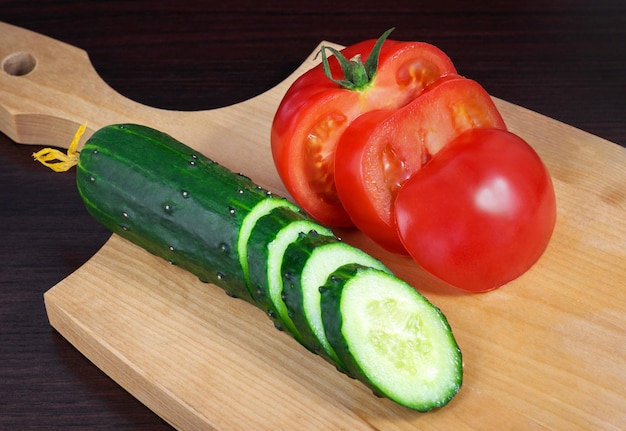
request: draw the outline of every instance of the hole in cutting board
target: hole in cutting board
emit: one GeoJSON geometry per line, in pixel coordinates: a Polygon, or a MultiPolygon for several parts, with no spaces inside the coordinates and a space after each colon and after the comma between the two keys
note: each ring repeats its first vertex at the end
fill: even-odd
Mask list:
{"type": "Polygon", "coordinates": [[[28,52],[16,52],[5,57],[2,62],[2,70],[6,73],[12,76],[23,76],[28,74],[33,71],[36,66],[37,62],[36,58],[28,52]]]}

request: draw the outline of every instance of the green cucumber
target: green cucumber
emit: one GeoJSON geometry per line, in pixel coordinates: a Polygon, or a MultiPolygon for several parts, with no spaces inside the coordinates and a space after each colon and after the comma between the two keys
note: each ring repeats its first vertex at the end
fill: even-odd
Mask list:
{"type": "Polygon", "coordinates": [[[322,321],[319,288],[324,285],[328,277],[341,266],[351,263],[357,263],[382,270],[389,271],[380,261],[360,250],[340,241],[335,236],[313,235],[303,235],[286,250],[282,266],[283,288],[283,300],[296,327],[300,333],[304,344],[308,349],[325,357],[341,369],[345,368],[327,339],[322,321]]]}
{"type": "Polygon", "coordinates": [[[282,299],[282,285],[281,268],[284,252],[290,244],[297,240],[299,236],[310,231],[314,231],[327,235],[333,235],[329,229],[316,223],[302,212],[295,212],[289,207],[280,207],[274,209],[258,220],[250,235],[247,253],[247,258],[249,269],[249,287],[252,297],[259,305],[273,320],[277,328],[285,330],[301,343],[302,339],[294,324],[282,299]]]}
{"type": "Polygon", "coordinates": [[[366,384],[378,395],[384,396],[402,405],[420,411],[426,411],[446,405],[461,387],[463,372],[462,356],[445,316],[411,286],[386,272],[356,264],[349,264],[336,270],[321,289],[322,317],[327,338],[346,367],[350,375],[366,384]]]}
{"type": "MultiPolygon", "coordinates": [[[[410,408],[422,411],[444,405],[460,388],[462,377],[461,355],[445,317],[411,287],[393,276],[382,263],[336,238],[330,230],[316,223],[294,205],[258,186],[242,174],[236,174],[165,134],[147,127],[133,124],[122,124],[103,127],[88,139],[78,157],[77,186],[88,212],[111,231],[166,260],[225,290],[229,295],[243,299],[273,315],[276,325],[288,330],[306,347],[324,354],[342,371],[362,381],[376,392],[410,408]]],[[[78,133],[61,165],[52,168],[59,171],[73,165],[78,133]]],[[[49,152],[37,160],[51,167],[49,152]]]]}
{"type": "Polygon", "coordinates": [[[77,171],[77,186],[90,214],[112,231],[170,262],[179,266],[198,276],[202,281],[214,283],[231,295],[254,303],[246,285],[239,257],[242,246],[238,242],[240,228],[249,214],[260,205],[275,205],[263,202],[279,200],[243,175],[236,174],[165,134],[147,127],[129,124],[107,126],[97,131],[85,144],[80,154],[77,171]]]}

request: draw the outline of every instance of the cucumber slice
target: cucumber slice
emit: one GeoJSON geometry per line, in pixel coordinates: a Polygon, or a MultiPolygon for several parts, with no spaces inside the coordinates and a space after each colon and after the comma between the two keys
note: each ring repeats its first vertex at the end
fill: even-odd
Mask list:
{"type": "Polygon", "coordinates": [[[384,271],[353,264],[344,266],[332,274],[321,290],[322,317],[328,339],[350,374],[370,387],[376,394],[384,396],[404,406],[420,411],[426,411],[446,405],[461,387],[463,371],[462,356],[448,323],[442,312],[405,282],[384,271]]]}
{"type": "Polygon", "coordinates": [[[313,230],[326,235],[333,235],[331,230],[314,222],[303,213],[294,211],[287,207],[280,207],[274,209],[264,217],[260,218],[252,230],[248,243],[247,258],[249,265],[249,285],[250,293],[261,309],[265,311],[273,321],[277,328],[288,332],[301,343],[301,337],[292,320],[282,299],[282,286],[281,267],[284,253],[288,246],[300,236],[313,230]]]}
{"type": "Polygon", "coordinates": [[[320,287],[324,285],[329,275],[342,266],[351,263],[358,263],[364,266],[369,266],[385,271],[389,271],[380,261],[360,250],[340,241],[335,237],[319,235],[307,235],[301,237],[289,247],[285,253],[282,266],[283,286],[283,299],[295,325],[302,337],[303,344],[306,348],[323,356],[330,360],[341,369],[345,368],[327,339],[322,320],[320,301],[320,287]]]}
{"type": "Polygon", "coordinates": [[[298,207],[284,198],[278,197],[261,200],[246,216],[242,222],[238,237],[237,248],[243,274],[247,284],[249,285],[249,274],[248,255],[247,250],[249,238],[254,227],[257,223],[259,219],[270,213],[273,209],[281,207],[287,207],[296,212],[300,211],[298,207]]]}

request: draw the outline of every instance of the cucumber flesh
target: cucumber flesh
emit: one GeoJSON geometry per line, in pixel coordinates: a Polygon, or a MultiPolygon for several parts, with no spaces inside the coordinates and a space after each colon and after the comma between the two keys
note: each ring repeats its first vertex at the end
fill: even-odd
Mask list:
{"type": "Polygon", "coordinates": [[[288,248],[285,254],[282,268],[283,284],[283,299],[296,327],[301,334],[304,341],[305,347],[326,357],[341,369],[345,368],[342,362],[328,341],[326,336],[322,319],[320,287],[324,285],[328,277],[341,266],[351,263],[356,263],[385,271],[389,271],[380,261],[360,250],[340,241],[335,237],[316,235],[307,235],[300,238],[288,248]]]}
{"type": "Polygon", "coordinates": [[[388,273],[372,268],[352,264],[344,266],[331,275],[321,291],[322,317],[328,339],[351,375],[368,385],[375,393],[389,398],[402,405],[420,411],[427,411],[447,404],[458,391],[462,383],[462,356],[446,319],[439,309],[431,304],[410,285],[388,273]]]}

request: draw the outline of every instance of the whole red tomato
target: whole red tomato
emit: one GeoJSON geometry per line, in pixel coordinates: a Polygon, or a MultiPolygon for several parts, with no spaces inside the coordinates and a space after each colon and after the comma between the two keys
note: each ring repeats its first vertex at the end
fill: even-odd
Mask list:
{"type": "Polygon", "coordinates": [[[398,192],[395,204],[395,214],[400,238],[412,257],[426,270],[452,285],[465,290],[479,292],[494,289],[516,278],[529,269],[543,253],[553,232],[556,218],[555,194],[549,173],[536,152],[521,138],[506,131],[494,129],[472,129],[451,142],[442,149],[420,170],[404,183],[398,192]]]}
{"type": "Polygon", "coordinates": [[[429,44],[420,42],[403,42],[386,40],[389,30],[380,39],[361,42],[344,49],[340,53],[330,48],[322,49],[323,62],[298,78],[286,93],[275,115],[271,131],[271,144],[274,161],[279,174],[289,193],[303,209],[323,224],[331,226],[348,226],[352,224],[337,195],[334,178],[334,162],[336,145],[343,131],[361,114],[376,109],[396,109],[412,101],[431,83],[441,76],[456,72],[451,60],[439,49],[429,44]],[[334,56],[326,59],[325,50],[330,49],[334,56]]]}
{"type": "Polygon", "coordinates": [[[360,116],[343,133],[337,145],[335,161],[335,183],[339,198],[354,224],[363,232],[384,248],[393,252],[407,254],[397,232],[394,211],[394,201],[399,188],[443,147],[466,130],[481,127],[506,129],[506,125],[488,93],[477,82],[454,75],[449,75],[435,81],[418,97],[400,109],[371,111],[360,116]]]}

